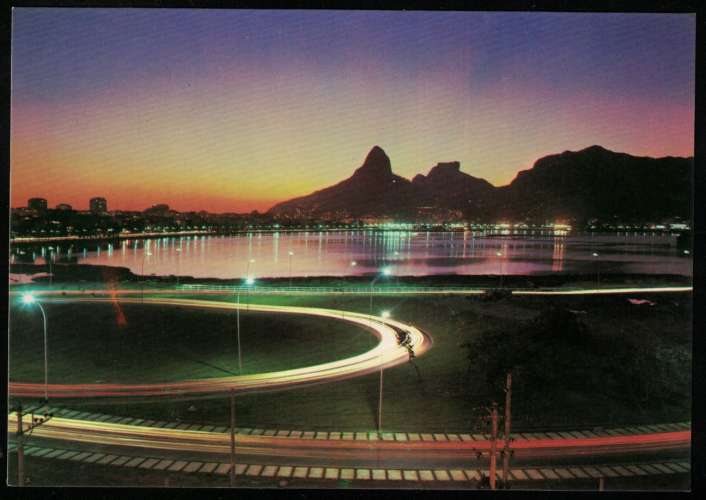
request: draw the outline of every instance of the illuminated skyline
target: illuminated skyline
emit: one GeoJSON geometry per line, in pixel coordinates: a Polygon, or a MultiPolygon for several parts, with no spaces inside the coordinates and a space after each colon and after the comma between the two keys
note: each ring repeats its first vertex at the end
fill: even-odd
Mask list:
{"type": "Polygon", "coordinates": [[[221,212],[265,211],[275,203],[328,186],[349,176],[376,143],[390,155],[394,172],[410,179],[441,161],[459,160],[463,171],[501,186],[545,155],[599,144],[609,149],[641,156],[693,156],[695,22],[692,15],[503,13],[235,11],[196,10],[14,9],[12,65],[11,206],[24,206],[29,197],[47,197],[49,204],[68,203],[81,210],[93,196],[106,196],[110,209],[141,209],[163,202],[176,209],[221,212]]]}

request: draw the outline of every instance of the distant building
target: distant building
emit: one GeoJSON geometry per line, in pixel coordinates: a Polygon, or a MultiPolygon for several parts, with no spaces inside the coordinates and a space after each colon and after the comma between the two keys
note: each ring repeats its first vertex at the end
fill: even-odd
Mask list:
{"type": "Polygon", "coordinates": [[[47,210],[47,200],[43,198],[32,198],[28,200],[28,208],[35,211],[39,212],[43,212],[47,210]]]}
{"type": "Polygon", "coordinates": [[[170,211],[169,205],[165,204],[156,204],[149,208],[144,210],[143,214],[151,215],[164,216],[169,215],[170,211]]]}
{"type": "Polygon", "coordinates": [[[107,212],[107,200],[102,197],[96,197],[91,199],[90,200],[89,205],[91,213],[95,214],[99,214],[107,212]]]}
{"type": "Polygon", "coordinates": [[[61,203],[55,206],[57,210],[68,211],[72,211],[73,209],[71,205],[69,204],[61,203]]]}

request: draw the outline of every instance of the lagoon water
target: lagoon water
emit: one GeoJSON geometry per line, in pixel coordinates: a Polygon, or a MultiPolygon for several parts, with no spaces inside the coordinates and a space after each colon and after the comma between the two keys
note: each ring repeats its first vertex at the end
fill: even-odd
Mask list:
{"type": "Polygon", "coordinates": [[[545,233],[516,236],[492,236],[471,232],[379,232],[359,231],[311,232],[256,232],[234,236],[203,236],[124,240],[113,245],[89,246],[75,242],[43,247],[36,255],[37,261],[42,262],[42,256],[53,253],[54,260],[75,256],[79,263],[127,267],[136,274],[174,275],[221,278],[335,276],[371,274],[388,265],[396,276],[445,274],[478,275],[488,274],[527,275],[562,273],[627,273],[692,275],[692,259],[677,249],[675,235],[650,233],[584,234],[568,236],[555,236],[545,233]]]}

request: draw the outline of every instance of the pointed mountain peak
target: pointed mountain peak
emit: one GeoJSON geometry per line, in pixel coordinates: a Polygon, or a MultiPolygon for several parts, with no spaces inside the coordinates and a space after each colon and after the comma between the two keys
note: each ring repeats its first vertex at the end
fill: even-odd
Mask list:
{"type": "Polygon", "coordinates": [[[389,158],[382,148],[376,145],[370,151],[366,157],[362,166],[355,171],[354,175],[363,175],[386,176],[384,177],[392,176],[391,164],[389,158]]]}

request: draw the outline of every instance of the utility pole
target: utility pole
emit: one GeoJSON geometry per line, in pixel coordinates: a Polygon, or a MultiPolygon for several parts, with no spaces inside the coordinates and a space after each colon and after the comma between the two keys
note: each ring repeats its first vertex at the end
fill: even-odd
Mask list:
{"type": "Polygon", "coordinates": [[[510,457],[511,409],[512,376],[511,372],[507,372],[506,384],[505,421],[503,459],[503,486],[507,489],[508,481],[510,457]]]}
{"type": "Polygon", "coordinates": [[[235,458],[235,398],[234,391],[235,390],[231,389],[230,394],[230,460],[231,464],[230,471],[230,486],[233,487],[235,486],[236,473],[235,458]]]}
{"type": "Polygon", "coordinates": [[[240,292],[238,289],[237,296],[237,307],[236,311],[237,319],[236,318],[237,326],[237,340],[238,360],[239,374],[242,374],[242,360],[240,340],[240,292]]]}
{"type": "Polygon", "coordinates": [[[491,442],[489,480],[490,478],[490,484],[491,490],[496,490],[496,472],[497,448],[498,426],[498,410],[497,403],[493,402],[491,411],[492,427],[491,442]]]}
{"type": "Polygon", "coordinates": [[[24,429],[23,420],[23,409],[20,401],[17,406],[16,410],[17,416],[16,442],[18,459],[17,471],[18,475],[18,487],[24,487],[24,448],[25,434],[30,432],[36,427],[40,426],[48,421],[53,417],[53,413],[44,413],[43,417],[35,417],[33,411],[31,415],[31,421],[28,427],[24,429]]]}

